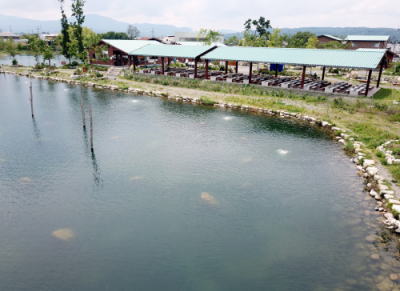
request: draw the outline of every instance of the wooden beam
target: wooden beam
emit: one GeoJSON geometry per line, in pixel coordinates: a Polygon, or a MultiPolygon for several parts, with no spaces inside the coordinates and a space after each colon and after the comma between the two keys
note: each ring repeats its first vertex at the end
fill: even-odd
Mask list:
{"type": "Polygon", "coordinates": [[[306,70],[306,66],[303,66],[301,81],[301,89],[304,89],[305,76],[306,70]]]}
{"type": "Polygon", "coordinates": [[[380,86],[381,79],[383,68],[383,64],[380,65],[380,66],[378,78],[377,83],[377,88],[381,87],[380,86]]]}
{"type": "Polygon", "coordinates": [[[252,79],[252,68],[253,64],[254,63],[250,62],[249,67],[249,85],[251,83],[252,79]]]}
{"type": "Polygon", "coordinates": [[[164,76],[165,68],[165,62],[163,61],[165,61],[164,57],[161,57],[162,73],[164,76]]]}
{"type": "Polygon", "coordinates": [[[321,80],[323,81],[325,78],[326,67],[324,66],[322,70],[322,75],[321,80]]]}
{"type": "Polygon", "coordinates": [[[275,64],[275,77],[278,77],[278,64],[275,64]]]}
{"type": "Polygon", "coordinates": [[[171,60],[168,56],[167,61],[167,71],[169,71],[171,60]]]}
{"type": "Polygon", "coordinates": [[[194,78],[197,78],[197,67],[198,61],[199,60],[195,59],[194,74],[194,78]]]}
{"type": "Polygon", "coordinates": [[[369,70],[367,82],[366,87],[365,96],[368,96],[370,84],[371,80],[372,70],[369,70]]]}
{"type": "Polygon", "coordinates": [[[229,73],[228,72],[228,61],[225,61],[225,74],[229,73]]]}
{"type": "Polygon", "coordinates": [[[208,79],[209,75],[208,76],[209,68],[209,60],[205,60],[205,79],[208,79]]]}
{"type": "Polygon", "coordinates": [[[238,66],[239,62],[237,61],[236,60],[235,68],[235,72],[237,75],[238,71],[238,66]]]}

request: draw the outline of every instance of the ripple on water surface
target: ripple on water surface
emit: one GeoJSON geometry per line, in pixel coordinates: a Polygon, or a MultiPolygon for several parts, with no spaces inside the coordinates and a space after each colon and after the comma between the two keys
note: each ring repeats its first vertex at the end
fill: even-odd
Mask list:
{"type": "Polygon", "coordinates": [[[397,290],[400,273],[397,246],[398,240],[382,227],[382,217],[374,211],[374,201],[361,190],[363,185],[354,168],[340,148],[320,132],[292,122],[235,112],[228,112],[153,98],[103,91],[33,80],[36,116],[33,124],[26,95],[26,79],[0,75],[0,133],[0,245],[0,290],[310,290],[397,290]],[[85,102],[93,105],[95,154],[89,150],[88,132],[83,132],[80,105],[81,93],[85,102]]]}

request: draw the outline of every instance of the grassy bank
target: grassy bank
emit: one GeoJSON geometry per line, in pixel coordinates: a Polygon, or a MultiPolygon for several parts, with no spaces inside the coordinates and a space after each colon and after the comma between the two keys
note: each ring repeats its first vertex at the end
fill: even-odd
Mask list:
{"type": "MultiPolygon", "coordinates": [[[[400,138],[400,90],[390,89],[381,89],[373,98],[333,97],[322,96],[322,95],[265,88],[258,86],[221,83],[183,78],[179,79],[165,76],[149,76],[134,74],[129,74],[117,80],[101,80],[94,78],[93,75],[82,78],[83,80],[105,85],[115,85],[122,89],[131,87],[162,92],[166,96],[173,96],[178,95],[199,98],[205,101],[204,103],[211,105],[217,102],[222,102],[240,105],[247,105],[310,115],[322,120],[328,121],[338,126],[349,130],[355,139],[364,143],[371,155],[380,160],[376,147],[389,140],[400,138]]],[[[400,165],[385,165],[398,185],[400,185],[400,165]]],[[[70,78],[73,70],[56,70],[52,75],[64,78],[70,78]]],[[[23,72],[28,68],[15,68],[7,67],[13,70],[23,72]]],[[[41,71],[33,74],[43,74],[41,71]]]]}

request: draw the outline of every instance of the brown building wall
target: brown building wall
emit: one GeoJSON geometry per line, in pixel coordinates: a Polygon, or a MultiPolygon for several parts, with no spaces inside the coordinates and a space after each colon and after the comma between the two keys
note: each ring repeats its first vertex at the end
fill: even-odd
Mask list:
{"type": "Polygon", "coordinates": [[[387,42],[381,41],[350,41],[350,49],[366,48],[379,49],[385,49],[387,46],[387,42]]]}
{"type": "Polygon", "coordinates": [[[323,44],[334,41],[339,41],[325,36],[321,36],[319,37],[318,38],[319,43],[323,44]]]}

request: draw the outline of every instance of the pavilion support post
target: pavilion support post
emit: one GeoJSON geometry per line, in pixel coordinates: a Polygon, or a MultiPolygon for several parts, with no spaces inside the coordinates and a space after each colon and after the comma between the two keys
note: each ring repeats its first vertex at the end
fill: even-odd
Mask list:
{"type": "Polygon", "coordinates": [[[162,67],[161,65],[162,73],[164,76],[165,68],[165,61],[164,57],[161,57],[161,63],[162,67]]]}
{"type": "Polygon", "coordinates": [[[251,83],[252,79],[252,70],[253,64],[254,63],[250,62],[249,67],[249,85],[251,83]]]}
{"type": "Polygon", "coordinates": [[[236,61],[235,67],[235,71],[236,75],[238,72],[238,67],[239,63],[240,62],[236,61]]]}
{"type": "Polygon", "coordinates": [[[171,60],[168,56],[167,61],[167,71],[169,71],[171,62],[171,60]]]}
{"type": "Polygon", "coordinates": [[[372,70],[369,70],[368,75],[368,77],[366,87],[365,96],[367,97],[369,93],[369,89],[371,80],[372,70]]]}
{"type": "Polygon", "coordinates": [[[136,57],[133,56],[132,58],[133,66],[133,70],[135,73],[136,69],[136,57]]]}
{"type": "Polygon", "coordinates": [[[278,64],[275,64],[275,77],[278,77],[278,64]]]}
{"type": "Polygon", "coordinates": [[[205,60],[205,79],[208,79],[209,77],[209,60],[205,60]]]}
{"type": "Polygon", "coordinates": [[[195,59],[194,70],[194,78],[197,78],[197,69],[198,61],[199,60],[195,59]]]}
{"type": "Polygon", "coordinates": [[[321,80],[324,81],[325,77],[326,67],[324,66],[322,70],[322,75],[321,80]]]}
{"type": "Polygon", "coordinates": [[[377,88],[381,87],[380,86],[381,78],[383,69],[383,65],[381,64],[379,69],[379,73],[377,83],[377,88]]]}
{"type": "Polygon", "coordinates": [[[229,73],[228,72],[228,61],[225,61],[225,74],[229,73]]]}
{"type": "Polygon", "coordinates": [[[304,89],[305,77],[306,70],[306,66],[303,66],[301,81],[301,89],[304,89]]]}

